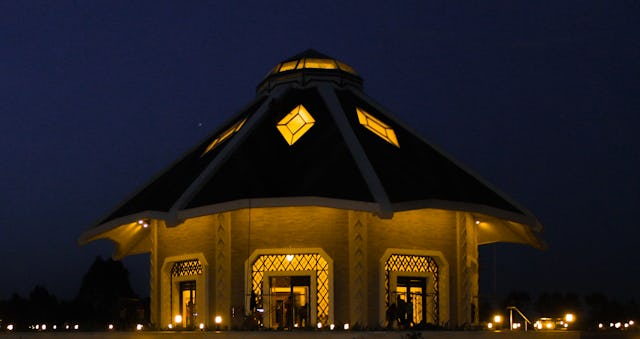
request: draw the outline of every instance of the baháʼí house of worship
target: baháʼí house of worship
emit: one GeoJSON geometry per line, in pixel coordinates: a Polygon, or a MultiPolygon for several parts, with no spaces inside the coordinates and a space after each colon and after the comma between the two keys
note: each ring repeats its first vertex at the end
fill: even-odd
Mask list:
{"type": "Polygon", "coordinates": [[[115,258],[148,252],[150,260],[150,318],[156,328],[238,328],[249,315],[265,328],[315,327],[332,325],[371,328],[386,326],[388,306],[406,305],[406,326],[442,326],[453,328],[478,322],[478,246],[496,242],[520,243],[542,248],[541,226],[535,216],[442,153],[363,92],[363,80],[351,66],[311,49],[277,64],[258,85],[256,97],[204,140],[83,234],[78,241],[83,244],[99,239],[111,239],[115,244],[115,258]]]}

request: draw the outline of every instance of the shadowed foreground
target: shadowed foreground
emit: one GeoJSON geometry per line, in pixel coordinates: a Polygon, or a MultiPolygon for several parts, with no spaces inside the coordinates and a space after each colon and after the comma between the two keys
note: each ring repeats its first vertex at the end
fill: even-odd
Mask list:
{"type": "Polygon", "coordinates": [[[235,331],[213,332],[150,332],[87,332],[65,333],[56,332],[46,333],[41,332],[35,333],[5,333],[0,336],[7,338],[18,338],[22,339],[37,338],[54,338],[58,339],[71,338],[88,338],[95,339],[102,338],[125,339],[149,339],[153,338],[174,339],[204,338],[219,339],[264,338],[280,338],[299,339],[308,338],[363,339],[392,338],[406,339],[415,338],[457,339],[470,338],[475,339],[510,338],[520,338],[543,339],[551,338],[564,339],[580,339],[584,338],[601,339],[609,338],[630,339],[640,339],[640,333],[634,332],[589,332],[567,331],[536,332],[532,331],[526,332],[489,332],[481,331],[477,332],[461,331],[423,332],[402,332],[398,331],[390,332],[381,331],[365,332],[330,332],[326,331],[266,332],[251,332],[235,331]]]}

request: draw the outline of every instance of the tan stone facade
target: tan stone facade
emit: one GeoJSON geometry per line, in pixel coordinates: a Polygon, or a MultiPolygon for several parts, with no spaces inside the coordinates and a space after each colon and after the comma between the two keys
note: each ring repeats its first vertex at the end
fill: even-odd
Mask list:
{"type": "Polygon", "coordinates": [[[476,226],[470,213],[431,209],[426,209],[395,213],[392,219],[381,219],[369,213],[323,207],[274,207],[245,209],[192,218],[174,227],[167,227],[162,221],[151,224],[151,323],[160,328],[185,325],[184,290],[194,287],[194,302],[190,324],[196,326],[202,323],[205,327],[238,328],[253,305],[263,311],[263,325],[272,327],[281,320],[272,314],[286,303],[270,301],[270,291],[277,290],[276,282],[286,278],[302,279],[310,282],[301,285],[306,292],[304,302],[309,311],[307,316],[297,318],[314,327],[320,322],[323,326],[347,324],[372,328],[385,327],[387,306],[404,280],[423,282],[423,286],[412,287],[425,296],[417,309],[425,312],[417,317],[430,324],[453,327],[469,324],[478,316],[470,313],[477,308],[478,284],[478,260],[476,226]],[[260,299],[256,306],[251,302],[252,292],[260,299]],[[178,313],[184,318],[181,324],[174,321],[178,313]],[[220,317],[221,324],[216,324],[216,316],[220,317]]]}

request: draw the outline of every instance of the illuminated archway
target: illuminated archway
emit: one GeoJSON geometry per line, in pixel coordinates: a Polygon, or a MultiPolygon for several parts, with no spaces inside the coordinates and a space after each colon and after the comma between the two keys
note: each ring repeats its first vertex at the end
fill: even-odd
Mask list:
{"type": "MultiPolygon", "coordinates": [[[[320,323],[324,326],[333,322],[333,260],[321,249],[315,248],[313,249],[280,249],[256,250],[246,263],[248,280],[246,304],[246,309],[251,310],[253,305],[265,314],[270,312],[271,303],[269,291],[269,278],[291,276],[309,276],[311,292],[309,298],[310,316],[308,324],[314,327],[316,323],[320,323]]],[[[269,317],[264,317],[264,327],[270,327],[269,317]]]]}
{"type": "Polygon", "coordinates": [[[208,323],[209,308],[208,301],[209,288],[207,276],[208,274],[208,264],[202,252],[191,254],[165,258],[162,268],[162,273],[160,290],[161,294],[161,328],[167,328],[170,326],[190,327],[194,328],[198,323],[208,323]],[[180,323],[176,322],[176,315],[180,315],[180,323]],[[186,315],[185,312],[192,312],[186,315]]]}
{"type": "Polygon", "coordinates": [[[386,311],[391,303],[395,302],[396,294],[400,285],[401,278],[412,278],[421,279],[425,282],[421,293],[425,294],[424,303],[413,306],[420,310],[424,309],[425,318],[423,324],[430,324],[439,325],[447,322],[449,317],[448,307],[449,299],[448,287],[449,275],[448,265],[442,253],[437,251],[399,249],[387,249],[380,260],[380,310],[379,319],[380,325],[384,326],[387,320],[386,311]]]}

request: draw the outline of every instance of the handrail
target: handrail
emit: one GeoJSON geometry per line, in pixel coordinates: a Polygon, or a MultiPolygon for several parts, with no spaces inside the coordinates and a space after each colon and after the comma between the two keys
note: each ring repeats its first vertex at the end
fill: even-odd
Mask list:
{"type": "Polygon", "coordinates": [[[530,320],[515,306],[508,306],[507,309],[509,310],[510,314],[510,322],[509,326],[510,330],[513,330],[513,310],[515,310],[525,321],[525,331],[529,330],[527,324],[532,324],[530,320]]]}

